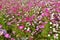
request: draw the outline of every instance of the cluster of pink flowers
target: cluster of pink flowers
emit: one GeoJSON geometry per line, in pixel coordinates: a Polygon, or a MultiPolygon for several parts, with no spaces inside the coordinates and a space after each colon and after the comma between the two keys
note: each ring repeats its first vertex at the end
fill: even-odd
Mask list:
{"type": "MultiPolygon", "coordinates": [[[[5,19],[6,23],[8,26],[11,26],[11,25],[16,25],[16,26],[20,30],[24,32],[33,33],[31,35],[33,36],[34,34],[37,33],[37,31],[39,31],[40,29],[44,29],[47,23],[48,24],[48,22],[51,22],[53,26],[54,24],[60,24],[60,1],[59,0],[0,0],[0,11],[5,12],[5,13],[2,13],[5,14],[7,19],[5,19]],[[31,27],[34,28],[35,30],[34,30],[32,32],[31,27]],[[32,14],[31,16],[30,14],[32,14]],[[34,32],[36,32],[34,33],[34,32]],[[27,26],[28,26],[28,27],[27,26]],[[33,34],[33,35],[32,35],[33,34]]],[[[7,33],[3,36],[7,38],[11,38],[11,40],[16,40],[14,38],[11,38],[11,35],[7,33]]],[[[4,29],[2,28],[2,25],[0,25],[0,29],[4,29]]],[[[29,39],[32,40],[32,39],[29,39]]],[[[43,30],[42,30],[43,31],[43,30]]]]}

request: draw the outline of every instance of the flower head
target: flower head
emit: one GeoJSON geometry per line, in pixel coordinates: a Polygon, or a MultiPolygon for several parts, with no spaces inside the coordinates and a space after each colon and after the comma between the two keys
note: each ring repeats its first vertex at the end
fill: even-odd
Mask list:
{"type": "Polygon", "coordinates": [[[2,9],[2,5],[0,5],[0,11],[2,9]]]}
{"type": "Polygon", "coordinates": [[[16,40],[13,38],[11,38],[11,40],[16,40]]]}
{"type": "Polygon", "coordinates": [[[25,27],[23,25],[18,27],[20,28],[19,29],[21,30],[25,27]]]}
{"type": "Polygon", "coordinates": [[[4,37],[9,38],[10,38],[10,34],[6,33],[4,36],[4,37]]]}
{"type": "Polygon", "coordinates": [[[0,29],[0,35],[3,35],[7,33],[6,30],[2,29],[0,29]]]}
{"type": "Polygon", "coordinates": [[[0,28],[2,28],[2,25],[0,23],[0,28]]]}

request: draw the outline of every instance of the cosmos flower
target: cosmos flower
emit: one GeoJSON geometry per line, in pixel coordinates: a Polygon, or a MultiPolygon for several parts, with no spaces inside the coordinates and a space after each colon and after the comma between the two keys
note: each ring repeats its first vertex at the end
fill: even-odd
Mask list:
{"type": "Polygon", "coordinates": [[[16,40],[13,38],[11,38],[11,40],[16,40]]]}
{"type": "Polygon", "coordinates": [[[33,2],[28,1],[30,2],[27,3],[29,8],[31,8],[33,6],[33,2]]]}
{"type": "Polygon", "coordinates": [[[0,28],[2,28],[2,25],[0,23],[0,28]]]}
{"type": "Polygon", "coordinates": [[[6,30],[2,29],[0,29],[0,36],[6,34],[7,33],[6,30]]]}
{"type": "Polygon", "coordinates": [[[9,38],[10,38],[10,34],[6,33],[4,36],[4,37],[9,38]]]}
{"type": "Polygon", "coordinates": [[[20,28],[19,29],[21,30],[25,27],[23,25],[18,27],[20,28]]]}
{"type": "Polygon", "coordinates": [[[56,8],[56,11],[59,12],[60,12],[60,8],[56,8]]]}
{"type": "Polygon", "coordinates": [[[39,28],[44,28],[44,27],[43,23],[42,26],[41,24],[39,28]]]}
{"type": "Polygon", "coordinates": [[[11,25],[11,22],[7,22],[7,25],[11,25]]]}
{"type": "Polygon", "coordinates": [[[0,5],[0,11],[2,9],[2,5],[0,5]]]}

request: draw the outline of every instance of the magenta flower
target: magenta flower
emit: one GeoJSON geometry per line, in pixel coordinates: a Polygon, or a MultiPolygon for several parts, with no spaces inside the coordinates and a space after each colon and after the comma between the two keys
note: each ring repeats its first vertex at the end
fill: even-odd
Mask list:
{"type": "Polygon", "coordinates": [[[42,16],[45,17],[43,16],[50,17],[50,13],[48,12],[50,12],[47,8],[43,11],[45,12],[40,15],[42,16]]]}
{"type": "Polygon", "coordinates": [[[15,6],[17,7],[12,7],[11,9],[15,14],[19,8],[20,7],[15,6]]]}
{"type": "Polygon", "coordinates": [[[33,20],[29,17],[26,17],[26,21],[31,21],[33,20]]]}
{"type": "Polygon", "coordinates": [[[10,35],[8,33],[4,35],[4,37],[9,38],[10,38],[10,35]]]}
{"type": "Polygon", "coordinates": [[[2,5],[0,5],[0,11],[2,9],[2,5]]]}
{"type": "Polygon", "coordinates": [[[26,17],[25,20],[30,22],[34,20],[32,19],[36,16],[32,16],[30,17],[26,17]]]}
{"type": "Polygon", "coordinates": [[[43,10],[47,13],[51,12],[49,11],[48,8],[46,8],[43,10]]]}
{"type": "Polygon", "coordinates": [[[25,27],[23,25],[18,27],[20,28],[19,29],[21,30],[25,27]]]}
{"type": "Polygon", "coordinates": [[[30,11],[30,8],[28,7],[22,7],[23,11],[26,12],[30,11]]]}

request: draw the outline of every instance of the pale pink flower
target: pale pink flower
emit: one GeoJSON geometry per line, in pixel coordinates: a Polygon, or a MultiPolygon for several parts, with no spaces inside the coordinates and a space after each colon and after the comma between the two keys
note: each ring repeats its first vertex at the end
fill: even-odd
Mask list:
{"type": "Polygon", "coordinates": [[[11,38],[11,40],[16,40],[13,38],[11,38]]]}
{"type": "Polygon", "coordinates": [[[4,35],[4,37],[9,38],[10,38],[10,35],[8,33],[4,35]]]}
{"type": "Polygon", "coordinates": [[[40,1],[35,4],[39,7],[44,7],[45,6],[45,2],[41,1],[40,1]]]}
{"type": "Polygon", "coordinates": [[[36,28],[37,32],[39,29],[38,25],[36,28]]]}
{"type": "Polygon", "coordinates": [[[23,25],[18,27],[20,28],[19,29],[21,30],[25,27],[23,25]]]}
{"type": "Polygon", "coordinates": [[[6,34],[7,33],[6,30],[2,29],[0,29],[0,36],[6,34]]]}
{"type": "Polygon", "coordinates": [[[11,25],[11,22],[7,22],[7,25],[11,25]]]}
{"type": "Polygon", "coordinates": [[[11,32],[14,34],[17,32],[13,31],[11,32]]]}
{"type": "Polygon", "coordinates": [[[46,15],[43,13],[40,15],[44,17],[46,15]]]}
{"type": "Polygon", "coordinates": [[[42,26],[41,24],[39,28],[44,28],[44,27],[43,23],[42,26]]]}
{"type": "Polygon", "coordinates": [[[27,4],[30,9],[33,5],[33,2],[28,2],[27,4]]]}
{"type": "Polygon", "coordinates": [[[40,28],[45,28],[45,25],[49,22],[44,22],[40,24],[39,27],[40,28]]]}
{"type": "Polygon", "coordinates": [[[0,23],[0,28],[2,28],[2,25],[0,23]]]}

